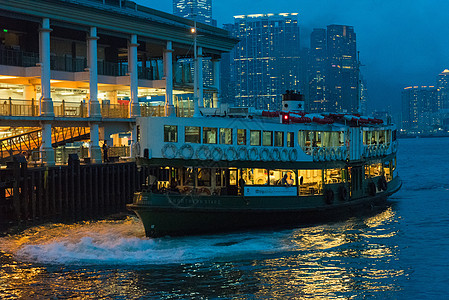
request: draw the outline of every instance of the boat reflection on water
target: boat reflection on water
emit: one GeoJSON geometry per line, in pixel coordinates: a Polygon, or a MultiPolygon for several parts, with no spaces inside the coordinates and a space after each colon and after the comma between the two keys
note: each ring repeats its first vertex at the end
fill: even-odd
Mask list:
{"type": "Polygon", "coordinates": [[[141,223],[135,218],[119,221],[107,221],[84,223],[73,225],[50,225],[33,228],[20,235],[0,238],[0,261],[3,265],[0,270],[0,297],[43,298],[55,295],[62,297],[177,297],[181,298],[198,297],[233,297],[278,298],[309,297],[326,299],[376,294],[387,296],[398,291],[397,279],[406,275],[398,266],[398,247],[394,242],[396,234],[395,225],[397,219],[393,208],[389,208],[371,217],[355,218],[343,222],[279,231],[257,231],[204,236],[154,239],[145,238],[141,223]]]}

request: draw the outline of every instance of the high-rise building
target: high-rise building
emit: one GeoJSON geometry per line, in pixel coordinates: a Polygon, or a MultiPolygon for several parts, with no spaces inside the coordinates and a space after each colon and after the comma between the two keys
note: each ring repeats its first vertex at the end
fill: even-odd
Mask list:
{"type": "Polygon", "coordinates": [[[238,106],[251,106],[261,109],[279,109],[281,104],[281,95],[287,90],[299,90],[300,84],[300,42],[298,18],[298,13],[284,13],[280,14],[261,14],[234,16],[234,24],[225,25],[225,28],[231,31],[232,35],[241,40],[231,52],[229,74],[222,74],[229,78],[230,86],[227,93],[222,95],[224,101],[228,100],[238,106]]]}
{"type": "Polygon", "coordinates": [[[434,119],[436,112],[438,112],[438,99],[437,88],[433,86],[414,86],[412,87],[406,87],[402,92],[402,129],[403,129],[409,132],[413,132],[428,131],[438,121],[434,119]]]}
{"type": "Polygon", "coordinates": [[[311,32],[309,59],[309,72],[308,101],[309,105],[308,109],[312,112],[321,111],[326,100],[326,88],[325,84],[327,56],[326,39],[326,30],[323,28],[316,28],[311,32]]]}
{"type": "Polygon", "coordinates": [[[186,18],[214,26],[218,25],[217,24],[216,20],[212,19],[212,0],[173,0],[173,13],[174,15],[186,18]]]}
{"type": "Polygon", "coordinates": [[[359,107],[358,84],[358,65],[356,45],[356,35],[352,26],[340,25],[327,25],[327,54],[328,60],[327,64],[326,87],[327,87],[326,100],[324,103],[324,109],[332,111],[344,111],[352,113],[358,112],[359,107]]]}
{"type": "Polygon", "coordinates": [[[442,109],[449,110],[449,70],[445,69],[443,72],[438,75],[437,82],[438,96],[439,108],[442,109]]]}

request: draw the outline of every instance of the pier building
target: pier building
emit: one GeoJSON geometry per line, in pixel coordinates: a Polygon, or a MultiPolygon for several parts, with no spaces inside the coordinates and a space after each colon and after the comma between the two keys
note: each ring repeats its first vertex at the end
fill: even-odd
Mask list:
{"type": "Polygon", "coordinates": [[[139,133],[134,122],[137,116],[189,116],[193,113],[195,99],[199,107],[204,106],[204,99],[213,107],[219,106],[219,74],[221,54],[230,51],[237,42],[227,31],[208,25],[198,23],[195,31],[193,21],[122,0],[0,0],[0,126],[0,157],[3,161],[16,154],[26,152],[30,159],[49,165],[67,161],[67,149],[73,144],[80,156],[90,162],[101,163],[101,146],[106,140],[111,148],[110,156],[133,156],[140,151],[136,137],[139,133]],[[213,60],[213,85],[203,85],[201,66],[203,56],[213,60]],[[197,51],[197,59],[192,59],[197,51]]]}

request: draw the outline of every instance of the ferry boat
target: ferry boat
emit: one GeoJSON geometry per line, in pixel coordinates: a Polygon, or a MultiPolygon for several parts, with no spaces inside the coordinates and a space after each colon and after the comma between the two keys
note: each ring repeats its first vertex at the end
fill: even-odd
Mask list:
{"type": "Polygon", "coordinates": [[[149,166],[147,184],[141,192],[135,193],[133,203],[127,206],[141,218],[147,237],[190,235],[256,228],[274,227],[335,220],[348,217],[386,203],[387,197],[398,191],[402,185],[396,169],[397,136],[395,124],[378,119],[348,114],[308,114],[300,109],[305,106],[301,94],[289,92],[283,95],[282,111],[258,111],[247,108],[230,108],[219,113],[209,114],[205,113],[199,117],[142,117],[137,120],[143,157],[138,157],[138,163],[149,166]]]}

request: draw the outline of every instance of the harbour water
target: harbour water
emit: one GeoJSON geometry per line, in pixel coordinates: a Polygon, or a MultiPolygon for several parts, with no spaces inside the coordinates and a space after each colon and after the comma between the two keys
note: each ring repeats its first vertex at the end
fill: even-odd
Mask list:
{"type": "Polygon", "coordinates": [[[403,180],[402,190],[389,199],[390,205],[381,212],[340,222],[276,231],[259,231],[191,237],[150,239],[144,237],[143,228],[138,219],[130,218],[119,221],[100,221],[71,225],[53,224],[32,228],[18,235],[0,238],[0,299],[69,299],[73,298],[168,299],[208,299],[212,298],[247,299],[446,299],[449,286],[449,161],[449,138],[429,139],[400,139],[398,159],[399,174],[403,180]]]}

